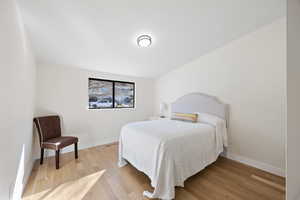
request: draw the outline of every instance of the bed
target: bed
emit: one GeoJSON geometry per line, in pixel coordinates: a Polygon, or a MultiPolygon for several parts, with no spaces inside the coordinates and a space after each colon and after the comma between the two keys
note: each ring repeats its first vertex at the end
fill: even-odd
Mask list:
{"type": "Polygon", "coordinates": [[[136,169],[143,172],[150,178],[152,187],[154,188],[154,192],[144,191],[143,195],[149,198],[170,199],[175,199],[175,186],[184,186],[184,181],[191,176],[197,173],[216,160],[220,154],[227,145],[227,135],[228,117],[227,106],[214,97],[198,93],[194,93],[183,96],[170,105],[172,112],[185,113],[198,113],[199,119],[197,123],[167,119],[136,122],[130,123],[122,127],[119,142],[119,167],[126,165],[129,161],[136,169]]]}

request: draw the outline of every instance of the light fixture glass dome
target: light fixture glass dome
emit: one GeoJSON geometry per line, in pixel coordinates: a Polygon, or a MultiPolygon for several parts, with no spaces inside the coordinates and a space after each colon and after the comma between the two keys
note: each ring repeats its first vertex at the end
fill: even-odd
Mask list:
{"type": "Polygon", "coordinates": [[[152,41],[151,37],[148,35],[142,35],[138,37],[137,40],[137,44],[142,47],[147,47],[151,45],[152,41]]]}

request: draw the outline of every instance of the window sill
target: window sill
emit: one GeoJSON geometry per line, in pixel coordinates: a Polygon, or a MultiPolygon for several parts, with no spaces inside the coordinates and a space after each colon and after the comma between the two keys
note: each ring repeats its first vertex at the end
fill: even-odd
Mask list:
{"type": "Polygon", "coordinates": [[[130,107],[126,108],[128,107],[120,108],[91,108],[87,107],[86,110],[93,111],[107,111],[122,110],[133,110],[137,109],[134,107],[128,108],[130,107]]]}

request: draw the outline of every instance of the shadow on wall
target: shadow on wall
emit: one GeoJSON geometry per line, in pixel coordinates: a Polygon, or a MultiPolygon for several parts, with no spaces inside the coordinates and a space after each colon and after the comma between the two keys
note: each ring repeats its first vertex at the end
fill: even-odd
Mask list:
{"type": "Polygon", "coordinates": [[[33,122],[33,127],[32,131],[33,129],[32,140],[32,156],[33,160],[34,160],[39,157],[40,147],[39,139],[37,130],[35,125],[34,124],[33,122]]]}

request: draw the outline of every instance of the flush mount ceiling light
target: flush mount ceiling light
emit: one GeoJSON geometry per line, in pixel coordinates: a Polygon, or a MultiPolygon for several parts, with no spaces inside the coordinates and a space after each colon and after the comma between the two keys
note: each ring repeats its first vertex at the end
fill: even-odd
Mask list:
{"type": "Polygon", "coordinates": [[[137,44],[141,47],[147,47],[151,45],[152,41],[151,37],[148,35],[142,35],[138,37],[137,40],[137,44]]]}

